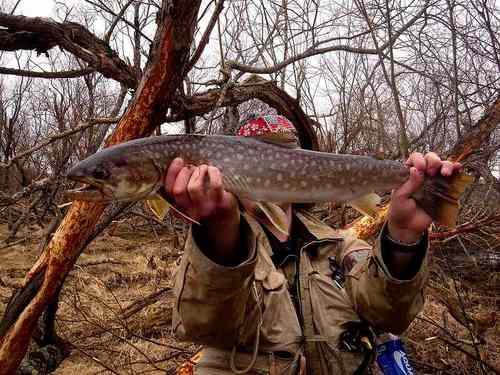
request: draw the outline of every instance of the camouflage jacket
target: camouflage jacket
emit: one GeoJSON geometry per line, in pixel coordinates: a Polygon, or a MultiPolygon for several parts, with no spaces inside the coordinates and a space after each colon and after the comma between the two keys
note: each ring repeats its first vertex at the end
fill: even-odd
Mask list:
{"type": "Polygon", "coordinates": [[[352,322],[364,321],[378,330],[400,334],[406,329],[423,306],[423,291],[427,276],[427,251],[416,274],[411,280],[398,280],[391,276],[383,260],[379,238],[374,247],[344,231],[334,230],[305,212],[294,213],[314,238],[301,247],[298,262],[288,262],[284,267],[276,268],[271,258],[273,252],[262,226],[248,215],[242,215],[242,245],[248,250],[248,259],[235,267],[225,267],[214,262],[205,255],[191,230],[187,240],[184,255],[175,277],[175,292],[176,298],[173,315],[173,332],[179,339],[205,345],[201,360],[195,369],[195,374],[230,374],[240,371],[252,374],[288,374],[293,373],[324,374],[352,374],[363,360],[363,354],[343,350],[340,345],[340,336],[352,322]],[[331,265],[332,258],[345,267],[351,261],[342,284],[334,281],[331,265]],[[351,262],[360,254],[367,254],[357,262],[351,262]],[[294,302],[294,296],[299,296],[299,308],[294,302]]]}

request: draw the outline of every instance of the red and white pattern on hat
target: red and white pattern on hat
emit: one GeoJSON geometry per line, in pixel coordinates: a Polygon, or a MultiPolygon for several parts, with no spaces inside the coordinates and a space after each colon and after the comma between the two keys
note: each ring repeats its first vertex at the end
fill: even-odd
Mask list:
{"type": "Polygon", "coordinates": [[[288,132],[295,133],[295,128],[291,122],[285,117],[280,115],[267,115],[265,116],[261,116],[250,120],[245,124],[240,127],[237,134],[239,136],[251,137],[255,137],[265,135],[271,133],[288,132]]]}

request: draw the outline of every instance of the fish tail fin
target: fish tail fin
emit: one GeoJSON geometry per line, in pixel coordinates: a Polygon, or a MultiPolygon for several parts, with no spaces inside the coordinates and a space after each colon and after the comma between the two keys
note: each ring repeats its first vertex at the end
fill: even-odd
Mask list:
{"type": "Polygon", "coordinates": [[[450,177],[438,176],[427,178],[424,183],[422,189],[415,193],[413,197],[422,208],[430,215],[435,222],[450,228],[455,228],[459,209],[459,199],[467,187],[474,181],[474,177],[460,173],[457,173],[450,177]]]}
{"type": "Polygon", "coordinates": [[[381,200],[380,196],[374,193],[370,193],[353,200],[346,203],[361,213],[368,216],[375,217],[378,211],[377,206],[380,204],[381,200]]]}

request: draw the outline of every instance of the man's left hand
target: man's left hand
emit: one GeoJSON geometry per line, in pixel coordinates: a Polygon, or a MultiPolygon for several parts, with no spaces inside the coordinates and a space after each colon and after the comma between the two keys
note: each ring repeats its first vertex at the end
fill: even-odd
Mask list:
{"type": "Polygon", "coordinates": [[[405,164],[410,168],[410,177],[403,185],[393,192],[388,217],[388,225],[389,235],[394,239],[404,243],[413,243],[419,240],[422,235],[432,222],[432,218],[421,208],[416,204],[415,200],[411,198],[412,194],[422,187],[424,181],[425,175],[432,176],[439,174],[443,176],[449,176],[461,169],[461,164],[441,160],[437,153],[430,152],[424,155],[420,153],[412,153],[405,164]]]}

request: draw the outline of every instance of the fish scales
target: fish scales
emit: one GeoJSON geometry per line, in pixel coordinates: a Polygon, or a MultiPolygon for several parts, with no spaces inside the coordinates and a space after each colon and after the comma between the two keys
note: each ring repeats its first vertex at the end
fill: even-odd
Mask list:
{"type": "Polygon", "coordinates": [[[174,158],[181,157],[188,163],[196,165],[205,164],[213,165],[221,170],[225,188],[238,196],[255,200],[282,202],[301,202],[344,201],[351,200],[374,191],[386,191],[397,187],[409,177],[408,169],[400,163],[363,156],[342,155],[304,150],[292,149],[244,137],[189,135],[167,135],[136,140],[105,149],[79,163],[68,173],[68,177],[102,188],[101,199],[118,200],[136,200],[154,193],[160,188],[162,179],[168,166],[174,158]]]}

